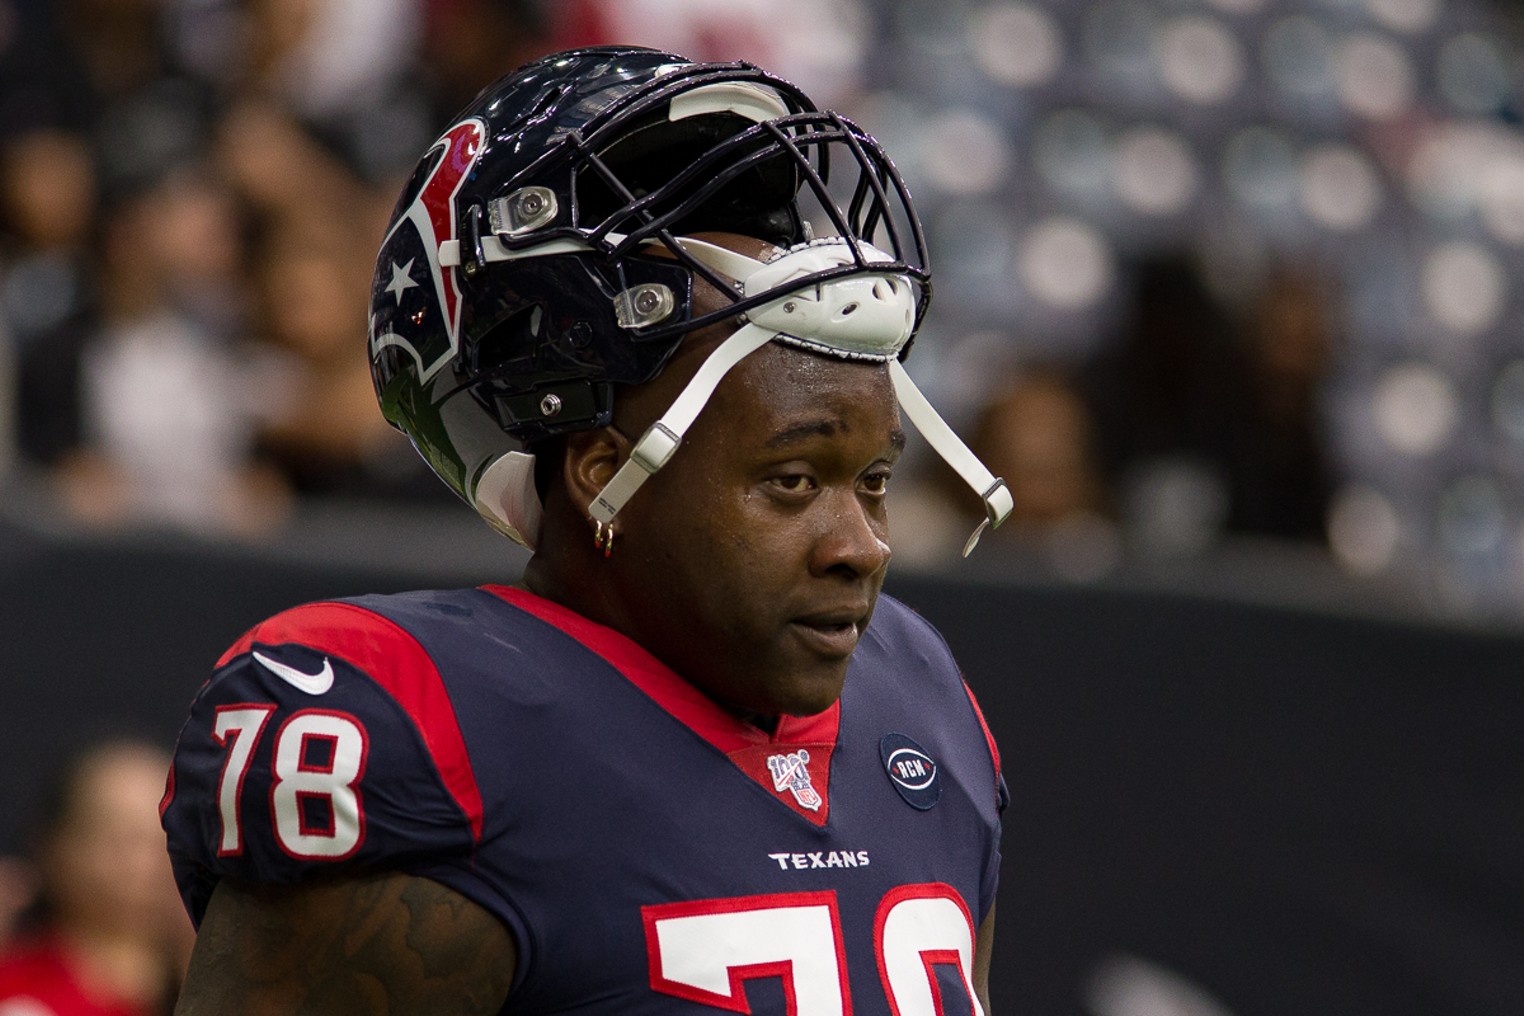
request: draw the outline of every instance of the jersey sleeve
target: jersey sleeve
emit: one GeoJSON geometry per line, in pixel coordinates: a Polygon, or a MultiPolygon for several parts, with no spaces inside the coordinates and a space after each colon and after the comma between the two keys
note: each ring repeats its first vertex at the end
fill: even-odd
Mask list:
{"type": "Polygon", "coordinates": [[[392,621],[352,603],[317,603],[295,608],[258,625],[228,650],[196,697],[179,737],[161,813],[177,881],[188,911],[198,925],[216,884],[225,877],[256,884],[290,884],[324,872],[469,870],[482,828],[482,803],[455,711],[434,663],[415,639],[392,621]]]}

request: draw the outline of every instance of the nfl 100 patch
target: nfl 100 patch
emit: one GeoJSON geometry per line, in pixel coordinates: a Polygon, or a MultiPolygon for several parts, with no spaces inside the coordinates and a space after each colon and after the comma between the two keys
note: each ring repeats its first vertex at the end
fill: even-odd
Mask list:
{"type": "Polygon", "coordinates": [[[802,748],[792,753],[770,755],[766,761],[774,783],[774,789],[780,794],[785,790],[790,790],[799,805],[812,811],[818,811],[824,801],[814,787],[807,765],[811,757],[808,751],[802,748]]]}
{"type": "Polygon", "coordinates": [[[886,774],[900,796],[911,806],[920,810],[930,810],[940,799],[941,787],[937,763],[911,738],[901,733],[888,733],[880,740],[880,751],[886,774]]]}

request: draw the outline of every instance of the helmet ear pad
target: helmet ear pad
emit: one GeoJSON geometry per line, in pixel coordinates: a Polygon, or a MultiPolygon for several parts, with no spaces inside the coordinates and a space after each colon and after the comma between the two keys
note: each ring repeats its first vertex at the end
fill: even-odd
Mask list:
{"type": "Polygon", "coordinates": [[[611,419],[613,384],[642,384],[658,374],[682,339],[681,333],[647,339],[618,325],[613,298],[625,288],[647,284],[665,285],[674,296],[673,323],[691,317],[693,278],[684,267],[667,258],[627,256],[612,265],[591,252],[538,257],[515,262],[510,282],[493,266],[478,274],[466,296],[456,375],[469,381],[466,391],[508,432],[518,434],[523,444],[538,446],[544,439],[576,430],[607,425],[611,419]]]}
{"type": "Polygon", "coordinates": [[[534,487],[542,505],[546,502],[552,485],[559,481],[567,449],[565,435],[559,435],[543,439],[527,449],[535,457],[534,472],[534,487]]]}

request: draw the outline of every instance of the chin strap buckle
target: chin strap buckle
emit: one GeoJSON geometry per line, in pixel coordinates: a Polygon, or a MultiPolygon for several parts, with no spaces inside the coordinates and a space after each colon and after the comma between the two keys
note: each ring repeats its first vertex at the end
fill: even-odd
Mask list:
{"type": "Polygon", "coordinates": [[[998,527],[1010,514],[1014,506],[1013,497],[1005,480],[997,477],[981,496],[987,516],[976,528],[966,542],[962,551],[962,557],[968,557],[987,528],[998,527]]]}

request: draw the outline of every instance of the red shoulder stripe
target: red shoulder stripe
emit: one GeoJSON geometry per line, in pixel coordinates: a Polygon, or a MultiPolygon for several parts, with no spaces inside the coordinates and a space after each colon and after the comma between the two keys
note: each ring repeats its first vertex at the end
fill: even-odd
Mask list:
{"type": "Polygon", "coordinates": [[[168,769],[165,789],[158,807],[158,812],[161,819],[172,803],[175,795],[175,768],[173,764],[168,769]]]}
{"type": "Polygon", "coordinates": [[[483,803],[454,708],[433,660],[413,636],[389,619],[353,604],[326,602],[303,605],[281,613],[250,630],[221,657],[218,667],[251,650],[254,644],[299,644],[339,658],[364,672],[384,688],[415,722],[450,794],[468,817],[475,840],[481,837],[483,821],[483,803]]]}
{"type": "Polygon", "coordinates": [[[994,765],[997,782],[1002,773],[1000,754],[994,737],[971,688],[965,682],[964,687],[987,741],[994,765]]]}

